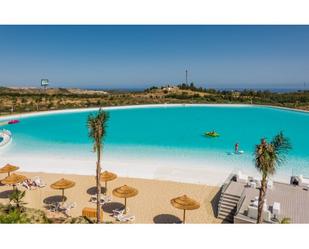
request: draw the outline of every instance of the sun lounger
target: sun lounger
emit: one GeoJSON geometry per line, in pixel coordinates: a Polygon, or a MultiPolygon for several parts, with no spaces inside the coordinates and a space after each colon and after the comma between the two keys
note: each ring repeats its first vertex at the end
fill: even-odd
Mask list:
{"type": "Polygon", "coordinates": [[[306,187],[309,185],[309,178],[306,178],[302,176],[304,175],[299,175],[298,178],[299,186],[306,187]]]}
{"type": "Polygon", "coordinates": [[[268,210],[263,210],[263,217],[264,221],[269,222],[271,221],[271,212],[268,210]]]}
{"type": "MultiPolygon", "coordinates": [[[[114,209],[113,211],[112,209],[112,212],[111,216],[116,217],[119,215],[124,215],[125,211],[125,209],[114,209]]],[[[129,210],[127,207],[126,211],[128,212],[129,210]]]]}
{"type": "Polygon", "coordinates": [[[135,216],[131,215],[119,215],[115,217],[117,218],[116,219],[121,222],[126,222],[131,221],[131,222],[135,220],[135,216]]]}
{"type": "MultiPolygon", "coordinates": [[[[256,207],[258,207],[258,200],[259,199],[255,200],[251,203],[251,206],[256,207]]],[[[267,204],[265,199],[263,206],[263,209],[266,210],[267,208],[267,204]]]]}
{"type": "Polygon", "coordinates": [[[257,207],[253,206],[248,206],[248,217],[255,219],[257,219],[258,211],[257,207]]]}
{"type": "Polygon", "coordinates": [[[76,202],[71,202],[73,203],[65,203],[61,206],[60,207],[60,211],[64,212],[67,216],[69,211],[77,206],[76,202]]]}
{"type": "MultiPolygon", "coordinates": [[[[100,204],[103,205],[106,203],[108,203],[112,201],[112,198],[109,196],[101,195],[101,197],[100,204]]],[[[96,203],[97,201],[97,196],[95,195],[93,195],[91,196],[89,201],[93,203],[96,203]]]]}
{"type": "Polygon", "coordinates": [[[261,188],[261,181],[259,180],[255,180],[256,184],[256,188],[261,188]]]}
{"type": "Polygon", "coordinates": [[[267,189],[272,189],[273,187],[273,181],[272,180],[268,180],[267,183],[267,189]]]}
{"type": "Polygon", "coordinates": [[[28,190],[32,189],[31,188],[25,181],[21,183],[21,186],[27,189],[28,190]]]}
{"type": "Polygon", "coordinates": [[[40,177],[36,176],[35,176],[33,181],[37,187],[41,188],[46,186],[46,184],[40,177]]]}
{"type": "Polygon", "coordinates": [[[47,206],[50,211],[53,212],[58,212],[60,209],[60,203],[59,202],[56,202],[48,204],[48,206],[47,206]]]}
{"type": "Polygon", "coordinates": [[[251,181],[249,182],[248,183],[249,187],[254,188],[256,188],[257,185],[255,181],[251,181]]]}
{"type": "Polygon", "coordinates": [[[31,190],[36,189],[36,185],[32,180],[28,179],[24,181],[20,184],[20,185],[28,190],[31,190]]]}
{"type": "Polygon", "coordinates": [[[276,202],[274,202],[272,211],[273,211],[274,216],[276,217],[280,215],[280,203],[276,202]]]}
{"type": "Polygon", "coordinates": [[[236,175],[236,181],[239,182],[244,183],[248,183],[248,176],[241,173],[243,172],[239,171],[238,172],[236,175]]]}
{"type": "MultiPolygon", "coordinates": [[[[257,219],[258,213],[258,208],[257,206],[249,205],[248,208],[248,217],[255,219],[257,219]]],[[[263,208],[263,212],[262,214],[264,221],[270,222],[271,220],[271,213],[267,208],[266,202],[265,201],[263,208]]]]}

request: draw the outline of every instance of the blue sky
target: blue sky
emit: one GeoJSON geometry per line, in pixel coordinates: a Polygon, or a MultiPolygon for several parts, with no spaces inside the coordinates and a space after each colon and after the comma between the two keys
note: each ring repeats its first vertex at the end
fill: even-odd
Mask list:
{"type": "Polygon", "coordinates": [[[38,86],[41,78],[48,78],[53,86],[72,87],[131,88],[139,88],[170,83],[178,84],[185,81],[185,69],[189,70],[189,81],[205,87],[292,87],[301,88],[306,81],[309,86],[309,26],[0,26],[0,85],[13,86],[38,86]]]}

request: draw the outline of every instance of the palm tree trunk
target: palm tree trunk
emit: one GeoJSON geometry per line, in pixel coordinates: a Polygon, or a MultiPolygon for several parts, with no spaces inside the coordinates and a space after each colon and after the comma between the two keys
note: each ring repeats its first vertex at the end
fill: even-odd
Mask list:
{"type": "Polygon", "coordinates": [[[97,196],[97,223],[101,223],[101,189],[100,179],[101,167],[100,163],[101,159],[101,147],[99,143],[97,146],[97,167],[96,178],[97,196]]]}
{"type": "Polygon", "coordinates": [[[259,194],[258,208],[258,212],[257,223],[259,224],[263,223],[263,208],[265,200],[266,192],[266,176],[263,175],[261,182],[261,186],[259,194]]]}

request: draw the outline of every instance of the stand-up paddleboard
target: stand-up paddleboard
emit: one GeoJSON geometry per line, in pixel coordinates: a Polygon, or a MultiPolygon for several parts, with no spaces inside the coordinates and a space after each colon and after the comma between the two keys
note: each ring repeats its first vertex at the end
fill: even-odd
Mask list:
{"type": "Polygon", "coordinates": [[[239,150],[236,154],[236,152],[229,152],[226,154],[231,155],[240,155],[244,154],[244,151],[243,150],[239,150]]]}

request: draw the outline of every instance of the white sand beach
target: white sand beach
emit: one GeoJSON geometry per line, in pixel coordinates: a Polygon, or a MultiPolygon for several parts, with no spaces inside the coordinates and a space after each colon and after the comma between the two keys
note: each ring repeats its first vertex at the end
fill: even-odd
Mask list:
{"type": "MultiPolygon", "coordinates": [[[[202,205],[198,210],[187,211],[186,220],[187,223],[219,223],[223,222],[215,217],[216,203],[218,196],[219,187],[197,184],[180,183],[168,181],[151,180],[132,178],[120,177],[108,183],[108,187],[107,194],[112,196],[112,202],[107,204],[103,208],[104,212],[104,216],[103,220],[106,222],[110,221],[115,222],[115,218],[110,216],[111,210],[123,206],[124,200],[113,196],[111,192],[115,188],[126,184],[135,188],[139,191],[138,195],[127,200],[127,205],[129,209],[129,213],[136,217],[134,223],[144,223],[148,224],[157,223],[175,223],[182,219],[183,211],[173,207],[170,203],[171,199],[185,194],[198,201],[202,205]]],[[[73,188],[65,190],[65,194],[68,202],[77,202],[77,207],[71,210],[69,215],[74,216],[80,216],[84,207],[95,207],[95,204],[89,202],[90,195],[95,193],[95,176],[70,175],[21,172],[16,172],[30,177],[39,176],[46,182],[47,186],[43,188],[32,190],[26,190],[26,194],[25,201],[28,207],[38,208],[47,211],[50,218],[55,215],[44,208],[46,202],[59,199],[59,194],[60,196],[62,191],[51,189],[49,185],[63,177],[77,183],[73,188]]],[[[1,185],[0,188],[0,203],[8,203],[8,195],[13,187],[1,185]]],[[[5,178],[5,174],[1,174],[1,178],[5,178]]],[[[24,189],[22,186],[18,188],[24,189]]]]}

